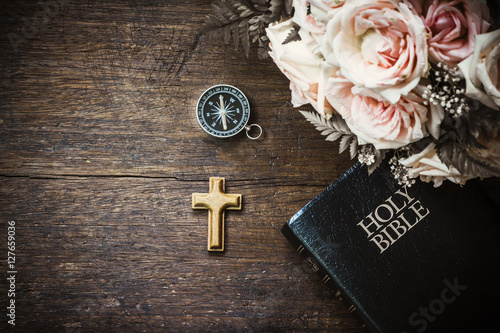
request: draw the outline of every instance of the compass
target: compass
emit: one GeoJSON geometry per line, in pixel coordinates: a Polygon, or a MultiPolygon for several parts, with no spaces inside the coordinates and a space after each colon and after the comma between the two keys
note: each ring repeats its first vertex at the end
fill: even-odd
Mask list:
{"type": "Polygon", "coordinates": [[[230,85],[222,84],[213,86],[206,90],[199,98],[196,109],[197,118],[200,125],[208,134],[220,138],[224,138],[233,136],[245,129],[247,136],[251,139],[258,139],[262,133],[262,129],[258,124],[247,125],[250,115],[250,106],[247,97],[238,89],[230,85]],[[258,135],[252,136],[249,134],[252,127],[258,128],[258,135]]]}

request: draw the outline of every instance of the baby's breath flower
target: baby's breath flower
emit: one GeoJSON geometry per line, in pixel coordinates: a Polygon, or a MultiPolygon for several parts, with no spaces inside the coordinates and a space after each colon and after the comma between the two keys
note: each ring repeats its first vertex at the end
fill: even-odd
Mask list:
{"type": "Polygon", "coordinates": [[[429,84],[421,97],[428,100],[423,103],[427,106],[429,102],[435,105],[440,105],[446,112],[454,117],[458,117],[470,110],[467,99],[465,97],[464,81],[462,79],[458,67],[450,68],[447,64],[442,61],[437,64],[436,67],[431,69],[431,78],[434,84],[433,85],[429,84]]]}
{"type": "Polygon", "coordinates": [[[391,172],[396,180],[397,180],[399,185],[411,187],[416,181],[414,177],[410,173],[410,168],[403,165],[400,161],[404,160],[413,154],[412,149],[410,145],[408,145],[396,150],[394,155],[389,161],[391,172]]]}
{"type": "Polygon", "coordinates": [[[375,164],[375,155],[374,146],[372,145],[363,145],[358,151],[358,159],[360,163],[368,165],[368,166],[373,164],[374,162],[375,164]]]}

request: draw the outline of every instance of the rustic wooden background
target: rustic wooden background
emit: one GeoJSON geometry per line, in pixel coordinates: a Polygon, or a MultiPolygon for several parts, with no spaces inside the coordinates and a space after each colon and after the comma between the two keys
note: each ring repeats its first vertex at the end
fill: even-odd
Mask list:
{"type": "MultiPolygon", "coordinates": [[[[0,2],[0,234],[5,238],[8,220],[16,220],[16,332],[154,332],[158,331],[309,332],[363,332],[361,323],[320,282],[280,233],[280,227],[299,209],[355,163],[345,154],[337,155],[338,145],[327,142],[291,105],[288,82],[271,61],[259,61],[254,49],[249,58],[220,41],[209,41],[198,32],[205,16],[212,11],[208,0],[145,0],[113,1],[26,0],[0,2]],[[194,111],[198,96],[210,86],[220,83],[236,85],[248,96],[252,107],[251,122],[260,124],[266,132],[259,141],[248,140],[244,134],[224,140],[209,137],[198,125],[194,111]],[[243,210],[226,212],[226,251],[220,255],[206,252],[207,212],[191,209],[191,192],[207,192],[209,176],[226,176],[226,192],[243,194],[243,210]]],[[[1,279],[1,327],[6,327],[6,279],[1,279]]],[[[2,239],[2,275],[8,270],[4,261],[8,251],[2,239]]]]}

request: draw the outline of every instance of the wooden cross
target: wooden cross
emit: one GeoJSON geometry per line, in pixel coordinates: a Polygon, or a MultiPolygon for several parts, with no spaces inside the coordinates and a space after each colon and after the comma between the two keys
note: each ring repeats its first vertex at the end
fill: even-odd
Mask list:
{"type": "Polygon", "coordinates": [[[210,182],[209,193],[192,193],[192,209],[208,209],[208,243],[207,247],[208,251],[224,251],[224,217],[226,209],[235,210],[240,210],[242,201],[241,198],[241,194],[225,194],[225,177],[210,177],[210,182]]]}

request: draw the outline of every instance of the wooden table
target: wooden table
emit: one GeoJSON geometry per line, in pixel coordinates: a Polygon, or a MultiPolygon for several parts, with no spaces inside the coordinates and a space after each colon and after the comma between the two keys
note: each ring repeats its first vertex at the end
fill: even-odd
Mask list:
{"type": "MultiPolygon", "coordinates": [[[[247,59],[242,51],[220,41],[209,41],[198,32],[207,14],[211,13],[210,0],[114,1],[2,1],[0,12],[0,221],[2,240],[2,274],[8,275],[6,238],[9,221],[15,221],[15,332],[154,332],[158,331],[307,332],[363,332],[362,324],[327,290],[280,233],[280,227],[299,209],[354,164],[347,154],[338,155],[338,144],[329,143],[291,106],[288,82],[271,60],[258,61],[255,48],[247,59]],[[220,82],[238,86],[249,98],[252,109],[251,121],[264,127],[264,137],[253,142],[242,133],[226,140],[212,138],[200,129],[195,116],[196,100],[205,89],[220,82]],[[226,252],[207,253],[207,212],[191,209],[191,193],[208,191],[210,176],[226,177],[226,192],[243,194],[243,210],[226,212],[226,252]]],[[[12,328],[5,316],[9,284],[2,278],[2,327],[12,328]]]]}

